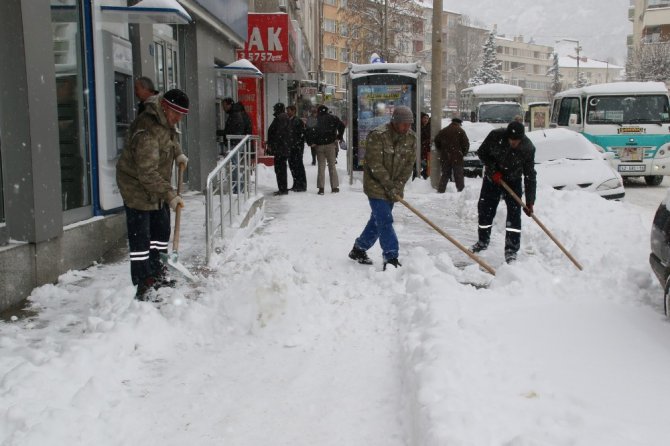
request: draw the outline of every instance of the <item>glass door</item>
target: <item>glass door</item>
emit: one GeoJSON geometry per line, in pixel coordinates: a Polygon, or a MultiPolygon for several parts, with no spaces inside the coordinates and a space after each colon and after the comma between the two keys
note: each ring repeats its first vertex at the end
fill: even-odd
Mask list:
{"type": "Polygon", "coordinates": [[[86,208],[92,205],[91,190],[91,171],[88,138],[88,115],[87,98],[85,94],[87,80],[85,76],[82,33],[83,27],[82,12],[79,2],[75,0],[51,0],[53,49],[55,67],[60,156],[60,170],[62,194],[62,206],[64,211],[73,211],[64,215],[66,224],[89,217],[93,210],[86,208]]]}

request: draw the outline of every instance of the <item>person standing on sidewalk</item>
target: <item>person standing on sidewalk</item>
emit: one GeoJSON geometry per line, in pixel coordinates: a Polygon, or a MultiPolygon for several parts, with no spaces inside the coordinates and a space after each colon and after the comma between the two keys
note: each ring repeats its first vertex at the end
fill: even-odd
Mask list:
{"type": "Polygon", "coordinates": [[[469,140],[465,132],[462,128],[462,120],[458,118],[453,118],[450,124],[438,132],[434,139],[436,150],[440,153],[441,169],[441,175],[437,190],[438,193],[445,193],[448,182],[453,172],[454,181],[458,192],[464,190],[464,157],[467,153],[469,149],[469,140]]]}
{"type": "Polygon", "coordinates": [[[339,181],[336,166],[336,158],[338,147],[337,141],[343,141],[345,125],[339,118],[328,111],[328,107],[324,105],[319,105],[317,111],[317,120],[316,125],[313,130],[313,140],[309,142],[315,143],[318,167],[317,181],[318,195],[324,195],[326,162],[328,167],[331,190],[334,193],[339,192],[339,181]]]}
{"type": "Polygon", "coordinates": [[[534,167],[535,146],[524,133],[524,125],[517,121],[513,121],[505,128],[491,131],[478,150],[478,154],[484,165],[484,172],[478,207],[478,241],[471,247],[471,251],[476,253],[487,249],[489,243],[492,224],[501,196],[505,201],[507,208],[505,247],[505,259],[508,264],[515,260],[520,247],[521,229],[521,207],[513,197],[505,191],[501,184],[503,180],[520,198],[525,190],[526,205],[529,211],[523,210],[530,217],[533,213],[533,208],[536,197],[536,173],[534,167]]]}
{"type": "Polygon", "coordinates": [[[288,194],[287,175],[287,166],[290,152],[291,142],[291,134],[289,117],[285,110],[285,105],[280,102],[274,105],[274,118],[268,129],[268,146],[270,147],[272,156],[274,156],[274,168],[278,187],[278,191],[274,193],[275,196],[288,194]]]}
{"type": "Polygon", "coordinates": [[[421,114],[420,128],[421,146],[421,170],[420,174],[423,179],[427,179],[429,175],[428,168],[428,163],[431,146],[431,118],[427,113],[423,112],[421,114]]]}
{"type": "Polygon", "coordinates": [[[306,174],[303,162],[305,139],[305,124],[301,119],[296,116],[297,112],[296,106],[290,104],[286,109],[290,124],[291,134],[291,144],[288,163],[293,180],[293,184],[290,190],[296,192],[305,192],[307,188],[306,174]]]}
{"type": "Polygon", "coordinates": [[[317,121],[317,106],[312,106],[310,110],[309,116],[305,119],[306,131],[306,142],[309,147],[310,145],[311,156],[312,158],[311,165],[316,165],[316,145],[313,141],[313,137],[317,121]]]}
{"type": "Polygon", "coordinates": [[[153,81],[149,77],[143,76],[136,79],[134,83],[134,93],[136,97],[139,101],[137,105],[137,117],[145,110],[145,101],[151,97],[160,93],[155,89],[153,81]]]}
{"type": "MultiPolygon", "coordinates": [[[[222,136],[224,140],[225,151],[227,152],[228,142],[228,136],[235,135],[240,136],[252,134],[252,122],[242,103],[236,102],[231,98],[227,97],[222,100],[222,105],[226,115],[226,119],[224,128],[218,136],[222,136]]],[[[237,139],[233,139],[230,143],[231,148],[235,146],[242,138],[237,139]]],[[[220,153],[221,155],[225,155],[225,153],[220,153]]]]}
{"type": "Polygon", "coordinates": [[[165,286],[174,286],[174,282],[167,278],[167,268],[160,259],[160,253],[167,254],[170,235],[170,209],[175,210],[184,203],[171,184],[173,166],[175,162],[186,167],[188,159],[182,152],[176,126],[189,109],[189,98],[182,90],[174,89],[145,102],[145,111],[131,124],[126,143],[116,166],[116,179],[125,207],[131,266],[131,275],[132,283],[137,286],[135,299],[148,301],[150,290],[165,286]]]}
{"type": "Polygon", "coordinates": [[[398,259],[399,251],[399,243],[394,229],[392,212],[395,202],[402,198],[405,185],[412,173],[416,158],[416,135],[410,128],[414,122],[414,116],[410,108],[405,106],[397,106],[394,110],[390,122],[371,131],[367,137],[364,170],[364,192],[368,198],[371,209],[371,214],[366,226],[356,241],[348,257],[362,264],[373,264],[366,252],[379,240],[383,255],[383,270],[389,263],[397,268],[401,265],[398,259]]]}

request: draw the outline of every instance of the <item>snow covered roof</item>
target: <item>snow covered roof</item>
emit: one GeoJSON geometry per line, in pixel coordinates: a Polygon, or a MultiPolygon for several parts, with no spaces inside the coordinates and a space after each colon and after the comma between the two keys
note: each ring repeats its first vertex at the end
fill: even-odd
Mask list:
{"type": "Polygon", "coordinates": [[[507,84],[497,83],[490,83],[467,88],[466,90],[471,90],[474,94],[478,94],[482,95],[487,94],[508,94],[512,95],[516,94],[520,95],[523,94],[523,88],[521,87],[507,84]]]}
{"type": "Polygon", "coordinates": [[[567,90],[557,94],[561,96],[570,95],[574,95],[582,93],[589,94],[622,94],[635,92],[640,93],[648,93],[667,94],[668,90],[663,82],[616,82],[612,83],[597,84],[581,88],[567,90]]]}
{"type": "Polygon", "coordinates": [[[427,74],[425,68],[418,63],[386,63],[358,64],[350,63],[343,75],[349,75],[352,79],[362,76],[367,75],[371,73],[375,74],[399,74],[414,77],[427,74]]]}
{"type": "MultiPolygon", "coordinates": [[[[623,67],[614,64],[601,61],[584,57],[580,57],[579,64],[580,68],[619,69],[623,69],[623,67]]],[[[564,68],[576,68],[577,64],[577,60],[575,56],[559,56],[559,67],[564,68]]]]}

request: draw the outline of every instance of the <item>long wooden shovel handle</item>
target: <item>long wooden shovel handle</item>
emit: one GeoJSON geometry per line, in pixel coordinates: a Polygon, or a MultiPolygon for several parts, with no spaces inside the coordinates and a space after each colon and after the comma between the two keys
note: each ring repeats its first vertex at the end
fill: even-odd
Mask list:
{"type": "Polygon", "coordinates": [[[420,212],[403,199],[396,195],[396,199],[415,214],[448,240],[469,257],[480,265],[492,275],[496,274],[495,270],[483,260],[477,256],[448,234],[436,225],[420,212]]]}
{"type": "MultiPolygon", "coordinates": [[[[178,252],[179,245],[180,229],[181,206],[177,206],[175,210],[175,218],[173,240],[173,252],[178,252]]],[[[177,194],[181,196],[183,182],[184,164],[179,162],[178,167],[178,177],[177,194]]]]}
{"type": "MultiPolygon", "coordinates": [[[[534,213],[531,213],[530,216],[541,228],[550,238],[573,263],[579,270],[583,270],[583,268],[580,264],[571,254],[556,238],[535,215],[534,213]]],[[[528,211],[527,207],[520,198],[509,186],[505,181],[501,180],[500,179],[500,183],[510,196],[521,205],[524,210],[528,211]]]]}

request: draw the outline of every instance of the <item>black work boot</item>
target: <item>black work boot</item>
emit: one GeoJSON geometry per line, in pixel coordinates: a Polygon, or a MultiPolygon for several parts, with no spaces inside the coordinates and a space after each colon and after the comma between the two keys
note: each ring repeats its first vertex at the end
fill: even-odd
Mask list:
{"type": "Polygon", "coordinates": [[[370,265],[374,262],[367,256],[367,252],[354,246],[350,252],[349,254],[349,258],[354,260],[361,264],[370,265]]]}
{"type": "Polygon", "coordinates": [[[512,250],[505,250],[505,262],[509,264],[517,260],[517,252],[512,250]]]}
{"type": "Polygon", "coordinates": [[[392,258],[394,259],[390,259],[384,262],[383,268],[384,272],[386,270],[386,266],[389,264],[393,265],[396,269],[397,268],[403,265],[399,262],[398,258],[392,258]]]}
{"type": "Polygon", "coordinates": [[[485,242],[478,241],[470,248],[471,252],[476,253],[480,252],[487,249],[488,245],[488,243],[483,243],[485,242]]]}
{"type": "Polygon", "coordinates": [[[153,292],[157,287],[156,279],[153,277],[147,277],[138,284],[136,292],[135,299],[141,301],[153,301],[157,298],[153,292]]]}
{"type": "Polygon", "coordinates": [[[176,280],[172,279],[168,276],[168,268],[166,265],[162,264],[155,273],[154,276],[155,281],[154,288],[157,289],[161,287],[167,287],[174,288],[176,285],[176,280]]]}

